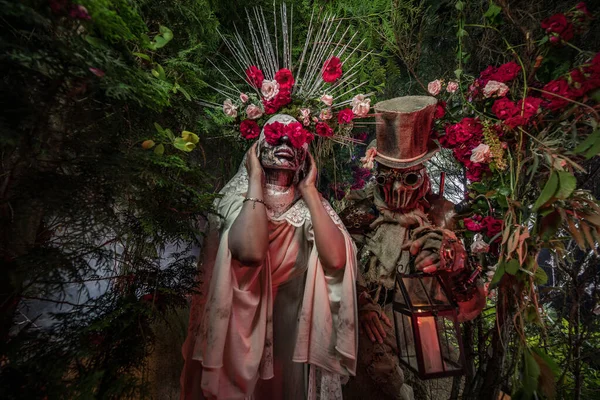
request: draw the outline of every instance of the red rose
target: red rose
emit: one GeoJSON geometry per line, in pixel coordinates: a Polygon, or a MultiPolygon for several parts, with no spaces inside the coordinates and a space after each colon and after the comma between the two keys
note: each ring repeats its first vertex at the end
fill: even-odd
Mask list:
{"type": "Polygon", "coordinates": [[[323,68],[322,77],[325,82],[332,83],[334,82],[342,76],[342,65],[339,58],[334,56],[329,59],[324,63],[323,68]]]}
{"type": "Polygon", "coordinates": [[[587,16],[591,17],[591,13],[589,12],[585,3],[583,2],[579,2],[575,7],[578,11],[586,15],[587,16]]]}
{"type": "Polygon", "coordinates": [[[444,101],[438,101],[434,115],[434,119],[439,119],[444,117],[445,113],[446,104],[448,104],[444,101]]]}
{"type": "Polygon", "coordinates": [[[569,86],[567,82],[564,78],[560,78],[549,82],[543,87],[543,90],[550,93],[543,93],[542,96],[549,101],[546,105],[546,107],[552,110],[556,110],[566,106],[569,104],[569,101],[558,96],[561,96],[565,98],[571,98],[572,94],[570,91],[569,86]],[[558,95],[556,97],[552,94],[558,95]]]}
{"type": "Polygon", "coordinates": [[[246,139],[253,139],[257,138],[260,134],[260,128],[256,122],[252,120],[246,119],[241,122],[240,127],[241,136],[246,139]]]}
{"type": "Polygon", "coordinates": [[[351,109],[347,108],[349,109],[344,109],[339,112],[337,117],[339,125],[340,124],[347,124],[351,123],[352,119],[354,118],[354,114],[351,109]]]}
{"type": "Polygon", "coordinates": [[[287,89],[283,89],[283,91],[280,87],[280,90],[274,100],[276,105],[280,108],[284,106],[285,106],[291,102],[291,91],[287,89]]]}
{"type": "Polygon", "coordinates": [[[294,84],[294,79],[292,74],[290,70],[285,68],[281,68],[275,75],[275,79],[278,83],[280,87],[280,90],[285,89],[291,89],[294,84]]]}
{"type": "Polygon", "coordinates": [[[517,114],[518,110],[514,102],[504,97],[495,101],[491,109],[498,118],[502,120],[505,120],[517,114]]]}
{"type": "Polygon", "coordinates": [[[306,130],[300,122],[294,122],[285,126],[284,130],[284,134],[289,137],[291,145],[296,148],[301,148],[305,143],[309,143],[312,139],[312,135],[306,130]]]}
{"type": "Polygon", "coordinates": [[[483,226],[486,232],[485,232],[488,237],[491,238],[501,232],[503,223],[503,220],[495,218],[491,216],[487,216],[482,219],[481,223],[483,226]]]}
{"type": "Polygon", "coordinates": [[[541,22],[541,26],[549,35],[554,36],[558,36],[563,40],[568,41],[573,38],[573,25],[569,22],[564,14],[558,13],[546,19],[541,22]]]}
{"type": "Polygon", "coordinates": [[[483,131],[483,127],[476,118],[463,118],[459,123],[446,126],[445,130],[445,134],[442,141],[446,147],[451,148],[455,146],[472,140],[476,141],[480,141],[483,131]]]}
{"type": "Polygon", "coordinates": [[[264,78],[263,72],[257,67],[253,65],[249,67],[248,67],[245,72],[246,73],[247,81],[251,86],[255,87],[260,89],[262,85],[264,78]]]}
{"type": "Polygon", "coordinates": [[[270,145],[274,146],[278,144],[281,137],[285,136],[285,125],[281,123],[276,121],[271,123],[264,126],[264,131],[265,139],[270,145]]]}
{"type": "Polygon", "coordinates": [[[522,68],[516,63],[517,62],[512,61],[502,65],[497,69],[495,73],[491,74],[489,80],[493,80],[504,83],[512,80],[517,77],[522,68]]]}
{"type": "Polygon", "coordinates": [[[485,70],[480,73],[480,79],[486,80],[490,80],[493,75],[497,72],[497,68],[493,66],[489,65],[485,70]]]}
{"type": "Polygon", "coordinates": [[[273,100],[267,101],[263,100],[262,102],[265,112],[266,115],[270,115],[275,113],[279,110],[279,106],[276,103],[276,98],[272,99],[273,100]]]}
{"type": "Polygon", "coordinates": [[[517,127],[526,125],[528,123],[528,119],[524,117],[519,114],[516,115],[508,118],[503,123],[511,129],[513,129],[517,127]]]}
{"type": "Polygon", "coordinates": [[[318,122],[316,125],[315,130],[318,136],[330,137],[333,136],[334,133],[332,128],[327,124],[323,122],[318,122]]]}
{"type": "Polygon", "coordinates": [[[484,227],[481,222],[482,220],[482,216],[478,215],[473,215],[473,217],[469,218],[464,218],[463,222],[466,229],[473,232],[478,232],[484,229],[484,227]]]}
{"type": "Polygon", "coordinates": [[[542,102],[541,98],[530,97],[526,97],[525,99],[520,100],[517,104],[517,108],[521,114],[521,109],[524,117],[529,120],[531,118],[536,115],[539,109],[542,102]]]}
{"type": "Polygon", "coordinates": [[[489,167],[487,164],[473,163],[467,168],[466,174],[466,178],[470,181],[473,182],[480,182],[484,174],[485,173],[489,172],[489,167]]]}

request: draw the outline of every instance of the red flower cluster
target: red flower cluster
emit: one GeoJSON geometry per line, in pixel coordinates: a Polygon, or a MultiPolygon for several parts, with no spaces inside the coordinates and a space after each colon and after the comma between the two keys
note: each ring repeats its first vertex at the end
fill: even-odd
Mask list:
{"type": "Polygon", "coordinates": [[[314,136],[304,128],[302,124],[298,122],[293,122],[286,125],[279,122],[274,122],[264,126],[265,139],[270,145],[274,146],[278,144],[280,139],[284,136],[288,137],[293,147],[297,148],[301,148],[304,144],[309,143],[313,140],[314,136]]]}
{"type": "Polygon", "coordinates": [[[327,124],[323,122],[317,122],[315,128],[316,133],[320,136],[329,137],[333,136],[334,133],[332,128],[327,124]]]}
{"type": "Polygon", "coordinates": [[[246,119],[241,122],[240,127],[241,136],[246,139],[253,139],[257,138],[260,134],[260,128],[256,122],[254,120],[246,119]]]}
{"type": "Polygon", "coordinates": [[[349,124],[353,120],[354,116],[353,110],[348,108],[341,110],[338,114],[337,119],[339,124],[349,124]]]}
{"type": "Polygon", "coordinates": [[[559,13],[545,19],[541,23],[541,27],[550,35],[549,39],[551,43],[558,43],[562,40],[567,41],[573,39],[573,25],[567,18],[563,13],[559,13]]]}
{"type": "Polygon", "coordinates": [[[504,83],[511,81],[517,77],[521,70],[521,68],[516,62],[512,61],[507,63],[503,64],[499,67],[488,66],[480,75],[480,76],[477,80],[478,85],[482,88],[491,80],[499,82],[504,83]]]}
{"type": "Polygon", "coordinates": [[[274,114],[282,108],[291,102],[291,92],[295,81],[290,70],[282,68],[275,75],[275,80],[279,85],[279,91],[275,98],[268,101],[263,100],[262,102],[265,110],[265,114],[269,115],[274,114]]]}
{"type": "Polygon", "coordinates": [[[467,178],[473,182],[480,181],[484,173],[489,172],[489,167],[487,164],[475,163],[471,161],[472,150],[481,143],[483,136],[483,127],[477,118],[463,118],[459,123],[446,126],[445,131],[445,135],[439,138],[440,143],[443,147],[452,149],[455,158],[467,168],[467,178]]]}
{"type": "Polygon", "coordinates": [[[353,177],[354,181],[351,187],[351,190],[358,190],[363,189],[366,184],[366,182],[369,178],[371,175],[371,170],[370,170],[366,168],[355,167],[353,173],[353,177]]]}
{"type": "Polygon", "coordinates": [[[543,99],[532,97],[527,97],[521,100],[516,104],[507,98],[503,98],[496,100],[492,107],[492,112],[494,112],[499,119],[504,120],[505,125],[512,129],[519,126],[523,126],[529,123],[532,117],[536,115],[543,99]]]}
{"type": "Polygon", "coordinates": [[[342,75],[342,66],[341,62],[339,58],[334,56],[324,62],[322,73],[322,77],[325,82],[332,83],[339,79],[342,75]]]}
{"type": "Polygon", "coordinates": [[[264,75],[262,71],[257,67],[253,65],[247,68],[245,72],[247,80],[248,83],[252,86],[260,89],[264,80],[264,75]]]}
{"type": "Polygon", "coordinates": [[[544,106],[551,110],[559,110],[569,105],[570,100],[581,97],[593,90],[600,87],[600,53],[598,53],[590,62],[582,67],[570,71],[567,77],[561,77],[555,80],[548,82],[543,88],[544,91],[549,93],[543,93],[542,97],[547,100],[544,106]]]}
{"type": "Polygon", "coordinates": [[[483,217],[480,215],[475,215],[471,218],[465,218],[463,221],[466,229],[473,232],[483,232],[489,238],[491,238],[498,234],[502,230],[503,220],[495,218],[491,216],[483,217]]]}

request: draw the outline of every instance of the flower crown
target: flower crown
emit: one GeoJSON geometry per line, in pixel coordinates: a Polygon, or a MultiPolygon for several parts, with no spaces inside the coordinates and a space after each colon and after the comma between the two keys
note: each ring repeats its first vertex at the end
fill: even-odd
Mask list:
{"type": "Polygon", "coordinates": [[[213,64],[226,80],[228,84],[218,83],[214,89],[226,98],[222,104],[203,102],[205,106],[222,109],[227,116],[234,119],[243,138],[252,139],[259,137],[263,125],[266,142],[275,145],[282,136],[287,136],[292,146],[300,148],[316,137],[343,139],[343,134],[351,131],[354,119],[366,117],[371,109],[369,95],[354,94],[364,83],[357,83],[356,75],[358,71],[350,72],[371,53],[366,54],[351,66],[351,57],[357,50],[360,44],[349,54],[345,54],[356,34],[349,39],[345,39],[348,29],[336,40],[332,39],[342,23],[331,16],[324,18],[319,27],[313,24],[313,13],[300,59],[296,67],[291,64],[291,18],[288,25],[287,7],[284,3],[280,8],[281,34],[279,38],[276,22],[272,35],[261,8],[253,9],[254,20],[248,12],[248,25],[252,44],[248,47],[237,30],[232,39],[223,38],[227,47],[234,57],[237,67],[224,60],[231,73],[227,74],[213,64]],[[276,113],[284,113],[295,117],[300,121],[286,125],[276,122],[265,125],[267,117],[276,113]],[[228,78],[232,73],[242,79],[246,87],[241,89],[228,78]]]}

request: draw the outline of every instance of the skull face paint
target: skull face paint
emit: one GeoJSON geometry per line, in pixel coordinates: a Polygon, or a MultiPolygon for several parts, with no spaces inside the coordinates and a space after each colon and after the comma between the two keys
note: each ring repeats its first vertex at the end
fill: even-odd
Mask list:
{"type": "Polygon", "coordinates": [[[259,144],[259,158],[264,169],[274,169],[298,171],[303,165],[306,158],[306,154],[307,150],[304,147],[300,148],[294,148],[291,144],[289,138],[283,135],[276,145],[272,145],[268,143],[263,139],[259,144]]]}
{"type": "Polygon", "coordinates": [[[430,190],[430,182],[424,166],[420,165],[404,169],[394,169],[386,167],[380,164],[378,167],[376,178],[381,193],[390,210],[398,210],[409,211],[417,207],[418,203],[430,190]]]}

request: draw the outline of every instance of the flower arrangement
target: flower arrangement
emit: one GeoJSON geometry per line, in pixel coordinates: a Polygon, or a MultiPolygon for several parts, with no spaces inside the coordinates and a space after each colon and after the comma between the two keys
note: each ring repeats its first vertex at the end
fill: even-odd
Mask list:
{"type": "Polygon", "coordinates": [[[327,17],[307,35],[302,54],[296,64],[292,64],[289,39],[292,35],[285,4],[281,4],[281,22],[274,25],[281,27],[269,32],[262,9],[255,9],[256,21],[248,19],[248,28],[253,39],[248,45],[238,32],[233,39],[222,38],[235,59],[234,63],[224,62],[229,70],[225,73],[215,66],[226,80],[227,84],[219,83],[213,89],[225,98],[222,104],[203,101],[204,106],[219,109],[238,126],[241,137],[249,140],[256,139],[264,128],[265,138],[272,142],[283,136],[288,136],[293,146],[300,147],[312,141],[316,137],[333,139],[337,141],[352,140],[348,134],[353,127],[355,119],[366,117],[370,111],[369,95],[356,93],[363,84],[356,82],[355,73],[350,73],[369,53],[357,60],[352,57],[356,49],[346,54],[351,41],[345,40],[346,31],[339,38],[322,40],[333,24],[340,26],[341,21],[335,22],[334,16],[327,17]],[[287,114],[300,121],[285,127],[280,124],[265,125],[270,116],[277,113],[287,114]],[[230,76],[238,76],[243,79],[243,84],[231,82],[230,76]],[[235,64],[242,68],[243,72],[235,68],[235,64]],[[340,43],[348,43],[340,48],[340,43]],[[282,34],[281,38],[277,37],[278,32],[282,34]]]}
{"type": "MultiPolygon", "coordinates": [[[[600,96],[600,55],[580,50],[569,42],[582,33],[592,18],[583,2],[569,11],[553,15],[541,21],[540,26],[545,35],[534,42],[534,49],[520,53],[505,40],[511,60],[499,65],[491,65],[474,76],[468,76],[459,68],[456,72],[458,88],[440,79],[431,82],[427,88],[431,94],[440,97],[436,114],[436,129],[441,146],[450,150],[465,172],[466,193],[461,224],[465,238],[470,241],[470,260],[486,269],[489,288],[496,297],[498,336],[507,325],[517,333],[518,352],[522,357],[517,364],[523,376],[534,374],[530,381],[520,382],[517,388],[522,398],[531,398],[537,390],[540,371],[548,367],[547,355],[537,349],[532,349],[526,339],[526,324],[543,325],[542,312],[538,305],[537,288],[548,281],[546,273],[538,264],[538,255],[545,247],[561,258],[565,256],[565,244],[568,232],[581,249],[596,251],[600,237],[600,206],[590,193],[578,188],[576,174],[585,171],[583,163],[600,153],[600,116],[598,112],[600,96]],[[553,64],[558,58],[571,68],[557,69],[553,64]]],[[[471,25],[475,27],[500,31],[491,25],[471,25]]],[[[495,336],[504,342],[508,337],[495,336]]]]}
{"type": "MultiPolygon", "coordinates": [[[[260,135],[261,127],[269,116],[279,112],[288,114],[297,118],[300,122],[285,126],[280,123],[271,124],[264,126],[266,141],[274,145],[281,136],[290,136],[290,143],[295,147],[301,147],[305,144],[310,142],[317,136],[328,138],[333,137],[336,132],[352,129],[352,121],[356,118],[362,118],[368,116],[370,109],[370,99],[361,94],[355,95],[350,102],[350,107],[334,111],[334,96],[330,95],[326,87],[320,96],[310,99],[295,98],[293,94],[296,81],[291,71],[286,68],[279,69],[275,74],[273,80],[265,79],[263,71],[255,65],[251,65],[245,71],[246,81],[257,93],[240,93],[238,97],[234,99],[228,98],[224,101],[222,109],[225,115],[234,119],[239,125],[239,130],[242,137],[249,140],[255,139],[260,135]]],[[[323,82],[330,84],[328,88],[335,89],[335,85],[343,76],[342,64],[339,58],[334,56],[326,60],[322,67],[321,78],[323,82]]]]}

